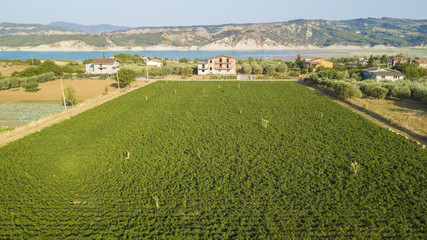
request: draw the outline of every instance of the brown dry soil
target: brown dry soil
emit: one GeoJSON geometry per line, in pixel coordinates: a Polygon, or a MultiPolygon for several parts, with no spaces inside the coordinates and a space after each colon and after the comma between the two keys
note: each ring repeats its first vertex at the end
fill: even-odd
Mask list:
{"type": "MultiPolygon", "coordinates": [[[[0,104],[16,102],[27,101],[56,101],[61,102],[62,97],[61,84],[61,80],[55,80],[47,82],[39,84],[39,91],[35,92],[36,93],[27,92],[22,88],[16,88],[5,90],[0,91],[0,104]]],[[[68,86],[73,86],[76,90],[77,98],[79,102],[84,101],[99,95],[103,94],[106,86],[109,93],[113,92],[117,90],[113,85],[117,82],[113,80],[100,80],[80,79],[78,80],[63,80],[64,89],[68,86]]]]}
{"type": "Polygon", "coordinates": [[[385,99],[363,98],[358,98],[346,100],[358,106],[380,115],[384,117],[388,121],[390,125],[399,125],[419,135],[427,137],[427,105],[423,104],[418,101],[414,101],[393,99],[385,99]]]}
{"type": "Polygon", "coordinates": [[[32,66],[28,65],[16,65],[16,66],[4,68],[0,67],[0,70],[1,76],[6,77],[11,76],[15,71],[20,72],[32,66]]]}

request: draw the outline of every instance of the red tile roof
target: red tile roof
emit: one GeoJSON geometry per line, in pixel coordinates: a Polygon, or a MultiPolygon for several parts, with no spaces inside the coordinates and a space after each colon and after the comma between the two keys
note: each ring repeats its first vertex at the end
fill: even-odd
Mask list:
{"type": "Polygon", "coordinates": [[[117,60],[114,58],[98,58],[100,59],[95,59],[91,62],[94,64],[115,64],[113,63],[117,60]]]}

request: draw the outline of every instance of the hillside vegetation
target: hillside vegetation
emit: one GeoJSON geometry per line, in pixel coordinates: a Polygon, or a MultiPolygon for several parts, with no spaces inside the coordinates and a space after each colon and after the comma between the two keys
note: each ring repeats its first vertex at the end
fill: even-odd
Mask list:
{"type": "Polygon", "coordinates": [[[197,49],[224,48],[223,49],[252,47],[256,46],[265,48],[296,47],[312,46],[317,47],[340,46],[372,46],[381,45],[399,47],[425,46],[427,38],[427,20],[419,20],[384,18],[380,19],[369,18],[337,21],[315,20],[297,20],[285,22],[254,24],[234,24],[207,26],[165,27],[144,27],[102,34],[94,34],[82,33],[78,35],[72,35],[63,28],[54,28],[53,26],[0,24],[0,46],[35,46],[68,40],[80,40],[89,45],[99,47],[125,47],[129,48],[161,46],[178,47],[197,49]],[[57,35],[66,35],[61,37],[44,34],[48,30],[55,30],[57,35]],[[34,35],[42,35],[34,39],[34,35]],[[61,29],[65,32],[58,32],[61,29]]]}
{"type": "Polygon", "coordinates": [[[158,82],[137,90],[58,124],[0,148],[0,236],[7,239],[84,239],[130,238],[135,239],[188,239],[193,238],[214,239],[245,238],[249,239],[294,238],[395,238],[402,239],[426,237],[427,180],[425,175],[427,157],[425,150],[294,82],[158,82]]]}

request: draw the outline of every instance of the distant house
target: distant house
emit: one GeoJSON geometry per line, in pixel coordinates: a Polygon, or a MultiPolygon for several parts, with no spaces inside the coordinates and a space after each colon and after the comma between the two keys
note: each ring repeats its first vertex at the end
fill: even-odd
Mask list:
{"type": "Polygon", "coordinates": [[[368,64],[369,60],[364,58],[359,58],[358,60],[358,64],[364,65],[368,64]]]}
{"type": "Polygon", "coordinates": [[[408,63],[409,59],[410,58],[404,57],[394,57],[396,58],[391,58],[390,63],[391,66],[394,66],[399,63],[401,64],[405,64],[408,63]]]}
{"type": "Polygon", "coordinates": [[[148,66],[161,67],[163,66],[163,60],[161,59],[151,59],[153,60],[148,60],[147,63],[148,66]]]}
{"type": "Polygon", "coordinates": [[[427,68],[427,59],[423,58],[425,59],[415,59],[411,62],[414,64],[418,66],[423,68],[427,68]]]}
{"type": "Polygon", "coordinates": [[[216,74],[223,75],[235,75],[236,73],[236,58],[231,56],[225,55],[219,55],[221,56],[216,56],[209,59],[205,62],[198,62],[198,75],[216,74]]]}
{"type": "Polygon", "coordinates": [[[118,71],[120,67],[118,60],[115,58],[101,58],[97,59],[94,59],[91,63],[87,64],[86,65],[86,74],[93,74],[97,75],[106,74],[116,74],[118,71]]]}
{"type": "Polygon", "coordinates": [[[405,75],[399,71],[390,69],[386,69],[377,67],[373,67],[371,68],[364,69],[362,70],[363,74],[363,78],[366,79],[376,79],[377,81],[384,80],[390,80],[394,81],[405,78],[405,75]]]}
{"type": "Polygon", "coordinates": [[[333,67],[333,62],[328,61],[324,60],[321,58],[316,58],[314,59],[305,59],[303,65],[304,68],[311,66],[313,67],[314,71],[318,68],[320,67],[331,68],[333,67]]]}

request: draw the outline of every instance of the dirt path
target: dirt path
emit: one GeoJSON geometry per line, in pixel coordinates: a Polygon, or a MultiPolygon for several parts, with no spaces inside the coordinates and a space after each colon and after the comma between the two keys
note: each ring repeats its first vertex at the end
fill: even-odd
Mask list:
{"type": "Polygon", "coordinates": [[[77,106],[61,112],[50,116],[19,127],[11,131],[5,132],[0,134],[0,148],[10,142],[17,140],[30,134],[41,130],[54,124],[58,123],[62,121],[70,118],[85,111],[93,108],[127,93],[155,82],[155,79],[150,81],[138,82],[133,84],[131,88],[121,89],[106,95],[93,98],[81,103],[77,106]]]}
{"type": "Polygon", "coordinates": [[[423,145],[427,145],[427,137],[416,133],[402,126],[396,125],[395,124],[391,125],[389,120],[385,118],[385,117],[352,103],[351,102],[339,97],[331,90],[319,87],[319,86],[307,84],[302,81],[298,81],[304,85],[308,88],[321,94],[329,98],[335,102],[366,118],[367,119],[383,127],[391,129],[397,132],[402,135],[406,136],[421,143],[423,145]]]}

